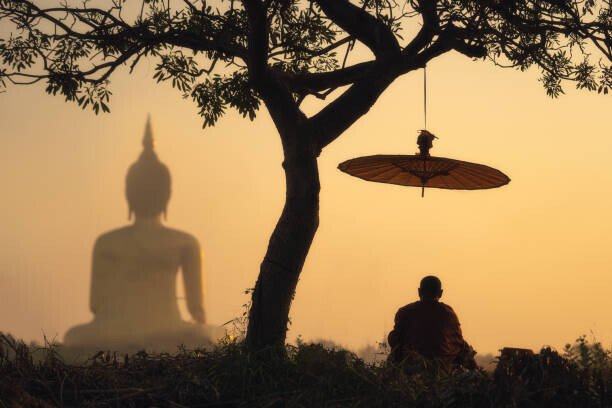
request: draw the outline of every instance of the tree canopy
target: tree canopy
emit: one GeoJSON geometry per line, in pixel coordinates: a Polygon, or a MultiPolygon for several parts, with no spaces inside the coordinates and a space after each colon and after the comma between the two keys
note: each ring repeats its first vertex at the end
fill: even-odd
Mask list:
{"type": "MultiPolygon", "coordinates": [[[[0,0],[0,20],[3,26],[0,41],[0,86],[45,82],[48,94],[60,94],[84,108],[91,107],[96,112],[109,110],[109,80],[116,69],[126,64],[130,71],[145,57],[156,60],[154,78],[159,82],[168,81],[185,97],[195,101],[205,126],[213,126],[229,107],[252,119],[261,105],[261,91],[254,83],[258,65],[265,66],[267,74],[299,105],[306,97],[326,98],[336,88],[352,85],[357,88],[374,72],[382,68],[400,74],[423,66],[438,55],[454,50],[472,58],[487,59],[497,65],[525,70],[535,64],[541,72],[541,81],[548,94],[554,97],[562,93],[563,81],[574,81],[577,87],[607,93],[612,84],[611,2],[590,0],[229,0],[210,1],[176,0],[143,0],[137,4],[120,0],[97,2],[86,0],[72,5],[67,1],[46,7],[33,0],[0,0]],[[357,43],[371,50],[372,59],[347,65],[347,55],[357,43]],[[258,18],[262,25],[252,24],[258,18]]],[[[324,109],[313,118],[323,120],[338,109],[324,109]]]]}

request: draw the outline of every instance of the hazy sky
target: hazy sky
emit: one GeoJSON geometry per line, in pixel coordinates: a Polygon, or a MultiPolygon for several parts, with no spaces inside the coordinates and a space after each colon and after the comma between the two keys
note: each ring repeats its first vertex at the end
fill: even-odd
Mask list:
{"type": "MultiPolygon", "coordinates": [[[[429,97],[429,129],[439,136],[431,153],[495,166],[510,176],[513,182],[500,189],[471,192],[428,190],[422,199],[419,189],[372,183],[353,178],[335,169],[338,163],[352,157],[381,153],[415,153],[417,130],[423,127],[421,70],[397,80],[369,113],[323,152],[319,160],[322,186],[320,227],[301,277],[291,314],[290,338],[326,338],[354,348],[381,340],[392,327],[395,309],[415,299],[418,280],[426,274],[437,274],[443,281],[446,302],[458,313],[467,340],[483,353],[507,346],[537,348],[545,344],[558,347],[584,333],[591,333],[608,345],[612,342],[612,229],[611,98],[567,89],[567,95],[557,100],[548,99],[534,72],[520,73],[452,54],[434,60],[428,67],[429,97]]],[[[145,61],[132,77],[122,72],[113,77],[111,114],[98,116],[43,93],[42,87],[13,87],[0,96],[0,227],[0,329],[27,339],[40,339],[43,333],[60,339],[67,328],[92,318],[87,308],[91,248],[97,235],[127,223],[127,207],[123,194],[125,172],[137,157],[147,112],[151,114],[159,156],[173,173],[173,196],[169,207],[168,224],[192,233],[202,241],[206,279],[206,307],[210,322],[222,323],[240,315],[248,299],[243,290],[253,287],[269,236],[283,205],[284,185],[279,138],[267,113],[263,109],[253,123],[232,112],[213,129],[202,130],[196,107],[169,87],[156,85],[152,79],[154,63],[145,61]]]]}

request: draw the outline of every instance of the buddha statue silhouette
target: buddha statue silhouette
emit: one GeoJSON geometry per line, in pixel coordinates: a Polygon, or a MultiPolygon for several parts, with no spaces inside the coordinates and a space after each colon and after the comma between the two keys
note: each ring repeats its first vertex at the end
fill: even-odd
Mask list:
{"type": "Polygon", "coordinates": [[[90,308],[95,317],[92,322],[71,328],[65,335],[64,342],[65,346],[84,347],[103,347],[121,350],[146,348],[161,351],[171,351],[181,344],[194,347],[209,344],[224,334],[223,328],[206,325],[206,317],[203,305],[203,295],[200,246],[196,238],[187,233],[166,227],[162,223],[161,216],[166,213],[171,191],[171,179],[169,170],[158,158],[155,152],[150,120],[148,118],[143,141],[143,150],[138,160],[128,169],[125,192],[129,207],[129,218],[135,217],[133,224],[108,232],[98,237],[93,250],[91,279],[90,308]],[[176,296],[176,280],[179,267],[182,273],[188,311],[195,323],[186,322],[181,319],[176,296]]]}

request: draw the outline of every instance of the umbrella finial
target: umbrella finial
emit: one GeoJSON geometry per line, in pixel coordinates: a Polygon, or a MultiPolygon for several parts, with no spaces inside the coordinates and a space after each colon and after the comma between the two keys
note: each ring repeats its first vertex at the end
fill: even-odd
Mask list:
{"type": "Polygon", "coordinates": [[[433,146],[433,140],[438,138],[427,130],[422,129],[419,134],[417,138],[417,144],[419,147],[420,155],[424,157],[430,157],[429,151],[433,146]]]}

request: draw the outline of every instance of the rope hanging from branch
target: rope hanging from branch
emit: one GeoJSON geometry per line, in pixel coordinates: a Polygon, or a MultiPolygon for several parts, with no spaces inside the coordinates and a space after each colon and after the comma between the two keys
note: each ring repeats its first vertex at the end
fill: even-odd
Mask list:
{"type": "Polygon", "coordinates": [[[424,89],[423,87],[424,95],[424,129],[427,130],[427,80],[426,67],[425,65],[423,73],[424,89]]]}

